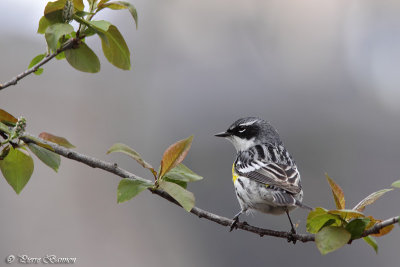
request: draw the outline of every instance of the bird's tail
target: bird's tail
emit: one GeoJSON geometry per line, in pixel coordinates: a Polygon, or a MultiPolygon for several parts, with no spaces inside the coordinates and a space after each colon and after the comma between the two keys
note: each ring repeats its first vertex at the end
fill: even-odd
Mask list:
{"type": "Polygon", "coordinates": [[[311,210],[312,210],[314,209],[305,204],[301,202],[296,200],[296,206],[300,207],[304,209],[311,210]]]}

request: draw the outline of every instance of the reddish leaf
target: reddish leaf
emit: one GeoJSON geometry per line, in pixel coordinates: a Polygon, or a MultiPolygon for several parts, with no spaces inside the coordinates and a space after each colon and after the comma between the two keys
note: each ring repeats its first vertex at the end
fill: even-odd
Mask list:
{"type": "Polygon", "coordinates": [[[343,191],[339,185],[337,185],[326,173],[326,177],[331,188],[332,192],[335,202],[337,209],[342,210],[340,209],[345,209],[345,200],[343,191]]]}
{"type": "Polygon", "coordinates": [[[159,178],[162,177],[169,171],[177,165],[183,161],[183,160],[186,156],[190,148],[193,138],[193,136],[190,136],[189,138],[181,140],[172,145],[166,149],[163,155],[163,157],[161,161],[161,168],[159,174],[159,178]]]}
{"type": "Polygon", "coordinates": [[[371,194],[358,203],[353,209],[354,210],[362,212],[365,208],[368,205],[372,204],[387,192],[392,190],[394,189],[383,189],[381,190],[380,190],[371,194]]]}
{"type": "Polygon", "coordinates": [[[67,148],[74,148],[75,146],[70,143],[66,138],[53,135],[49,133],[43,132],[41,134],[40,132],[39,138],[41,138],[47,141],[49,141],[57,144],[61,146],[63,146],[67,148]]]}
{"type": "Polygon", "coordinates": [[[0,109],[0,122],[7,123],[16,124],[18,120],[18,119],[13,116],[4,110],[2,109],[0,109]]]}
{"type": "Polygon", "coordinates": [[[367,217],[370,221],[368,225],[367,224],[366,229],[368,229],[375,225],[377,222],[378,224],[378,220],[371,216],[367,216],[366,219],[367,217]]]}
{"type": "MultiPolygon", "coordinates": [[[[376,234],[372,234],[372,236],[378,237],[388,234],[394,227],[393,223],[392,225],[389,225],[379,230],[380,231],[376,234]]],[[[383,221],[381,220],[376,220],[375,218],[376,223],[379,223],[383,221]]]]}

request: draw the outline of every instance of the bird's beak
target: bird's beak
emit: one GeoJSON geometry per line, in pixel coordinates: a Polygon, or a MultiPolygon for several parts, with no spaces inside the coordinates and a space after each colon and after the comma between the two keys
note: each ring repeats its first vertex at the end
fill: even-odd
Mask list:
{"type": "Polygon", "coordinates": [[[229,137],[231,134],[227,132],[222,132],[214,135],[217,137],[229,137]]]}

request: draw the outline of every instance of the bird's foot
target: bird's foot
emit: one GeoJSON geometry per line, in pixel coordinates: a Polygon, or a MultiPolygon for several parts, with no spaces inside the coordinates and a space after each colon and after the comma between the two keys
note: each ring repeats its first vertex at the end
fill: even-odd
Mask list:
{"type": "Polygon", "coordinates": [[[230,226],[230,233],[234,228],[237,229],[237,224],[239,221],[238,217],[235,217],[233,220],[233,221],[230,226]]]}
{"type": "Polygon", "coordinates": [[[294,228],[293,227],[289,233],[288,231],[288,235],[287,240],[289,243],[292,242],[294,243],[292,244],[296,244],[297,239],[293,236],[297,234],[294,228]]]}

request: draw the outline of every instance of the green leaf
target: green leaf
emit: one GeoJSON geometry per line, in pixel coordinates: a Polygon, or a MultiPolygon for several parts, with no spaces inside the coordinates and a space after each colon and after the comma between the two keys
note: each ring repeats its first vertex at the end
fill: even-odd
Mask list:
{"type": "MultiPolygon", "coordinates": [[[[41,54],[37,55],[37,56],[33,58],[28,67],[29,69],[36,65],[37,64],[44,58],[45,58],[46,54],[41,54]]],[[[38,68],[34,73],[34,74],[39,75],[43,73],[43,68],[38,68]]]]}
{"type": "Polygon", "coordinates": [[[345,229],[341,227],[331,226],[327,226],[329,227],[325,227],[315,235],[315,241],[316,245],[320,252],[324,255],[328,253],[332,252],[347,244],[351,237],[351,234],[345,229]]]}
{"type": "Polygon", "coordinates": [[[383,189],[381,190],[380,190],[371,194],[358,203],[353,209],[354,210],[362,212],[365,208],[368,205],[372,204],[387,192],[388,192],[394,189],[383,189]]]}
{"type": "Polygon", "coordinates": [[[97,3],[96,2],[99,0],[87,0],[89,4],[89,5],[93,5],[97,3]]]}
{"type": "Polygon", "coordinates": [[[317,207],[315,208],[311,211],[309,212],[307,220],[309,220],[321,215],[327,214],[328,210],[325,209],[321,207],[317,207]]]}
{"type": "Polygon", "coordinates": [[[400,188],[400,180],[393,182],[391,186],[396,188],[400,188]]]}
{"type": "Polygon", "coordinates": [[[59,1],[52,2],[48,2],[45,8],[44,12],[44,16],[47,20],[47,22],[44,22],[43,28],[39,25],[38,33],[39,31],[40,28],[41,31],[46,30],[45,24],[48,23],[47,27],[48,26],[55,23],[62,23],[64,22],[62,14],[62,12],[66,2],[66,0],[57,0],[59,1]]]}
{"type": "Polygon", "coordinates": [[[48,144],[46,144],[40,140],[40,139],[33,136],[25,136],[25,138],[29,140],[35,144],[41,147],[51,151],[54,152],[54,149],[48,144]]]}
{"type": "Polygon", "coordinates": [[[186,211],[190,212],[191,210],[194,206],[195,202],[195,198],[192,192],[188,191],[182,187],[174,183],[169,182],[162,180],[160,180],[158,184],[160,189],[166,192],[180,204],[186,211]]]}
{"type": "Polygon", "coordinates": [[[169,179],[172,180],[187,182],[194,182],[203,179],[203,177],[198,175],[192,171],[187,167],[184,164],[180,163],[164,175],[164,177],[169,179]]]}
{"type": "Polygon", "coordinates": [[[121,180],[118,186],[117,195],[117,202],[119,203],[127,201],[131,199],[137,195],[144,190],[154,185],[152,183],[148,183],[144,181],[138,180],[134,180],[126,178],[121,180]]]}
{"type": "Polygon", "coordinates": [[[29,68],[31,68],[41,61],[46,55],[47,54],[41,54],[37,55],[37,56],[33,58],[28,67],[29,68]]]}
{"type": "Polygon", "coordinates": [[[187,138],[179,141],[168,147],[165,151],[162,158],[161,163],[161,168],[159,174],[159,178],[163,177],[163,176],[173,168],[183,161],[183,160],[186,156],[191,146],[193,138],[193,136],[191,136],[187,138]]]}
{"type": "Polygon", "coordinates": [[[74,148],[75,146],[70,143],[66,138],[57,136],[51,134],[46,132],[43,132],[39,134],[39,138],[43,139],[47,141],[52,142],[64,147],[69,148],[74,148]]]}
{"type": "Polygon", "coordinates": [[[177,180],[169,179],[169,178],[165,176],[164,175],[163,180],[169,182],[174,183],[184,188],[185,189],[187,189],[187,182],[177,180]]]}
{"type": "Polygon", "coordinates": [[[84,9],[84,5],[83,0],[73,0],[73,2],[75,10],[79,11],[83,11],[84,9]]]}
{"type": "Polygon", "coordinates": [[[57,172],[61,161],[60,155],[57,154],[44,148],[33,143],[29,143],[28,146],[31,151],[45,164],[51,168],[56,172],[57,172]]]}
{"type": "Polygon", "coordinates": [[[32,174],[34,169],[34,165],[33,161],[31,157],[25,149],[15,149],[11,147],[9,152],[5,159],[0,160],[0,168],[3,175],[9,184],[10,184],[18,195],[22,190],[29,180],[32,174]]]}
{"type": "Polygon", "coordinates": [[[65,51],[64,51],[66,59],[71,66],[80,71],[91,73],[96,73],[100,71],[100,62],[96,54],[83,42],[81,42],[78,48],[69,49],[65,51]]]}
{"type": "Polygon", "coordinates": [[[98,32],[102,32],[103,33],[107,32],[109,28],[112,24],[109,22],[104,20],[101,20],[97,21],[86,21],[87,24],[91,27],[98,32]]]}
{"type": "Polygon", "coordinates": [[[326,178],[331,188],[332,192],[335,202],[337,209],[345,209],[345,200],[343,191],[339,185],[337,185],[326,173],[326,178]]]}
{"type": "MultiPolygon", "coordinates": [[[[46,6],[44,11],[44,15],[47,17],[50,17],[55,14],[53,13],[60,12],[63,10],[66,3],[66,0],[59,0],[52,2],[48,2],[46,6]]],[[[77,11],[83,11],[84,9],[84,7],[83,0],[73,0],[74,10],[77,11]]]]}
{"type": "Polygon", "coordinates": [[[357,239],[361,237],[368,224],[370,223],[370,219],[366,218],[358,218],[351,221],[347,224],[345,228],[351,235],[351,239],[357,239]]]}
{"type": "Polygon", "coordinates": [[[53,22],[44,16],[43,15],[39,21],[39,23],[37,33],[42,34],[44,34],[48,26],[50,26],[52,23],[53,22]]]}
{"type": "Polygon", "coordinates": [[[84,36],[88,37],[92,36],[97,33],[96,32],[93,28],[86,27],[82,34],[82,35],[86,35],[84,36]]]}
{"type": "Polygon", "coordinates": [[[320,231],[323,227],[331,225],[341,226],[341,220],[339,216],[333,214],[329,214],[327,210],[319,207],[318,207],[316,208],[310,212],[307,218],[307,222],[306,227],[308,232],[314,234],[320,231]]]}
{"type": "Polygon", "coordinates": [[[82,18],[83,17],[89,15],[93,15],[96,13],[92,13],[84,11],[79,11],[75,13],[77,16],[82,18]]]}
{"type": "Polygon", "coordinates": [[[107,3],[103,2],[104,3],[99,3],[97,11],[98,12],[103,9],[106,8],[112,9],[115,10],[128,9],[132,16],[135,22],[136,28],[138,27],[138,15],[136,9],[133,5],[128,2],[122,1],[108,2],[107,0],[107,3]]]}
{"type": "Polygon", "coordinates": [[[44,15],[48,15],[56,11],[61,10],[64,8],[66,1],[67,0],[59,0],[52,2],[48,2],[44,10],[44,15]]]}
{"type": "Polygon", "coordinates": [[[377,254],[378,252],[378,245],[375,239],[376,238],[374,238],[371,236],[365,236],[367,237],[363,237],[363,240],[374,249],[377,254]]]}
{"type": "Polygon", "coordinates": [[[129,49],[124,39],[116,27],[110,23],[106,21],[88,21],[81,18],[75,15],[74,18],[77,22],[81,23],[94,30],[99,36],[101,40],[103,52],[108,61],[115,66],[122,69],[126,70],[130,70],[130,54],[129,49]]]}
{"type": "Polygon", "coordinates": [[[65,52],[64,51],[60,53],[55,56],[56,59],[58,60],[62,60],[66,58],[65,56],[65,52]]]}
{"type": "Polygon", "coordinates": [[[11,132],[8,126],[4,124],[1,122],[0,123],[0,131],[4,132],[5,133],[10,134],[11,132]]]}
{"type": "Polygon", "coordinates": [[[39,68],[33,73],[36,75],[41,75],[43,73],[44,69],[43,68],[39,68]]]}
{"type": "Polygon", "coordinates": [[[45,34],[45,37],[49,48],[54,52],[57,50],[57,45],[60,38],[64,35],[70,34],[70,33],[74,31],[74,29],[70,24],[64,23],[56,23],[47,27],[45,34]]]}
{"type": "Polygon", "coordinates": [[[362,213],[358,211],[346,209],[341,209],[339,210],[329,210],[328,213],[330,214],[334,214],[338,215],[343,219],[348,221],[348,220],[361,217],[365,217],[366,216],[362,213]]]}
{"type": "Polygon", "coordinates": [[[135,151],[135,150],[124,144],[120,143],[116,143],[111,146],[107,152],[107,154],[109,154],[115,152],[120,152],[125,154],[129,156],[135,160],[143,167],[150,170],[154,176],[155,177],[157,177],[157,173],[151,165],[142,159],[141,155],[135,151]]]}
{"type": "Polygon", "coordinates": [[[17,122],[19,120],[12,115],[6,111],[2,109],[0,109],[0,122],[2,122],[6,124],[10,124],[10,126],[15,126],[15,125],[17,122]]]}
{"type": "Polygon", "coordinates": [[[97,34],[98,34],[101,39],[102,40],[103,40],[108,44],[109,44],[109,40],[107,36],[107,32],[109,28],[112,24],[110,22],[102,20],[98,21],[87,21],[82,19],[81,22],[82,20],[87,27],[88,25],[88,29],[94,30],[93,31],[97,34]]]}
{"type": "Polygon", "coordinates": [[[101,6],[106,3],[110,1],[111,0],[100,0],[100,3],[99,1],[98,6],[101,6]]]}
{"type": "Polygon", "coordinates": [[[112,24],[107,31],[106,34],[107,39],[101,37],[103,53],[110,63],[119,68],[125,70],[129,70],[131,66],[130,63],[130,54],[129,49],[123,37],[120,33],[118,29],[112,24]]]}
{"type": "Polygon", "coordinates": [[[4,160],[5,156],[6,158],[10,150],[11,145],[7,144],[2,150],[0,154],[0,160],[4,160]]]}

